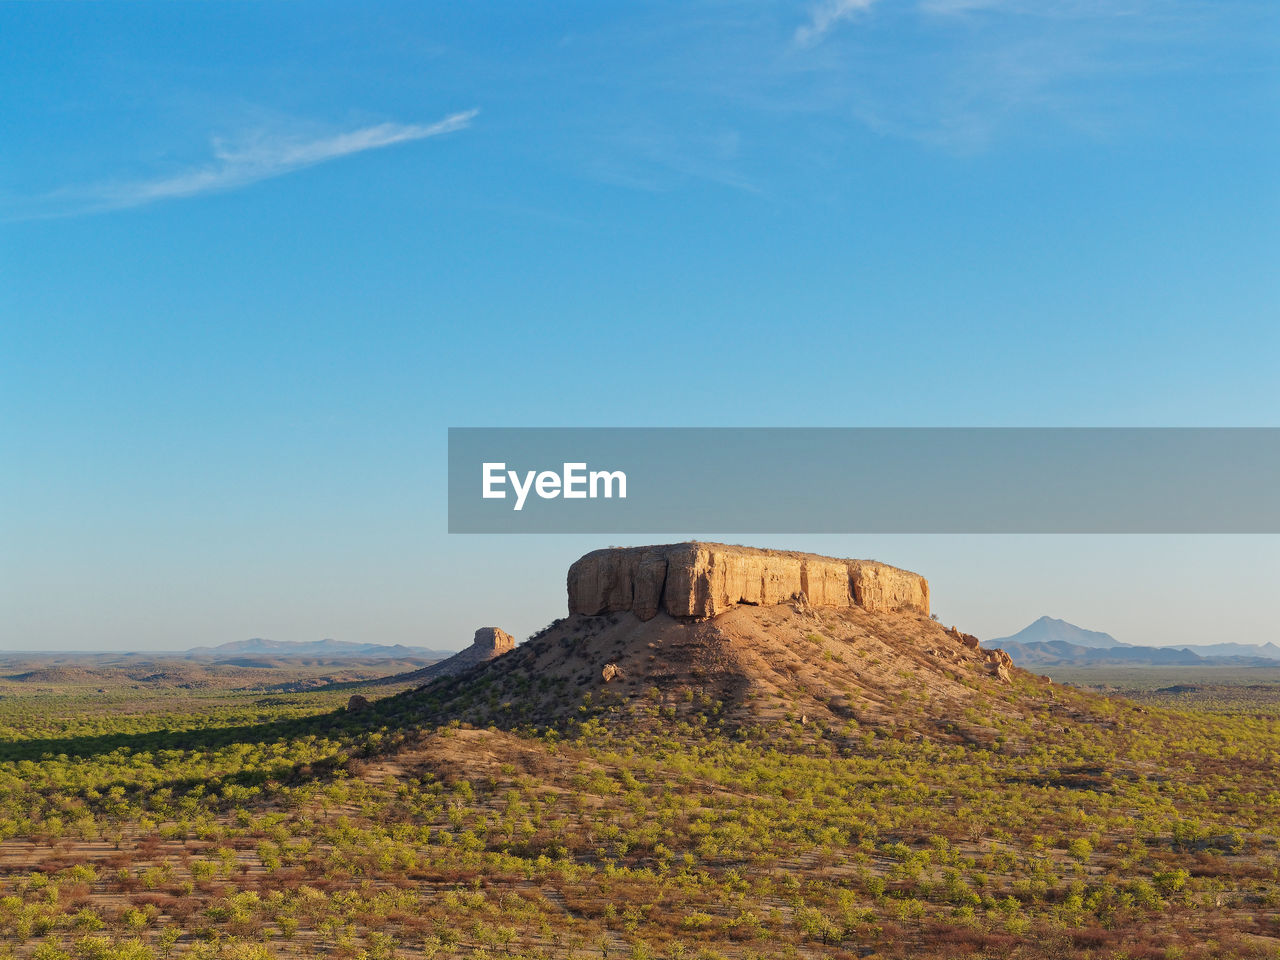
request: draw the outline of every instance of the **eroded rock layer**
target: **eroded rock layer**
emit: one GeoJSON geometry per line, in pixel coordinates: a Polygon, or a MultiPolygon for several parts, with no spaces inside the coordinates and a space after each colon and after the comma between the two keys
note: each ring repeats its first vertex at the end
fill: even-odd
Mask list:
{"type": "Polygon", "coordinates": [[[771,605],[785,603],[802,593],[813,607],[861,607],[874,611],[904,611],[929,614],[929,586],[920,575],[872,561],[840,559],[811,554],[696,542],[643,547],[609,548],[590,552],[571,565],[567,580],[569,612],[592,616],[612,612],[633,611],[640,620],[649,620],[662,610],[674,617],[703,619],[715,616],[740,604],[771,605]]]}

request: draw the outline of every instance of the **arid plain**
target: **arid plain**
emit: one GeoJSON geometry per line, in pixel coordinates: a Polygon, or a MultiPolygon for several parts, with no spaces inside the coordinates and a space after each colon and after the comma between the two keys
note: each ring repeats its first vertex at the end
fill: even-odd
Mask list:
{"type": "Polygon", "coordinates": [[[482,631],[452,671],[402,660],[270,658],[237,663],[68,657],[12,661],[0,685],[0,948],[15,957],[84,958],[699,957],[912,957],[1273,958],[1280,954],[1280,683],[1256,673],[1209,684],[1114,684],[1105,696],[1022,671],[972,636],[931,619],[925,578],[881,564],[706,543],[589,553],[568,574],[569,613],[512,650],[503,633],[482,631]]]}

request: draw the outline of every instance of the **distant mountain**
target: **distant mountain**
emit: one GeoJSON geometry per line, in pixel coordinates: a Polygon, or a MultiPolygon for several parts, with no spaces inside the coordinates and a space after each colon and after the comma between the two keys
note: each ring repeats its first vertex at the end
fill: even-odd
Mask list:
{"type": "Polygon", "coordinates": [[[260,657],[287,658],[307,657],[312,658],[391,659],[435,661],[451,656],[455,651],[437,651],[419,647],[352,642],[329,639],[308,642],[278,641],[260,638],[229,642],[213,647],[196,647],[185,652],[187,656],[200,659],[225,660],[260,657]]]}
{"type": "Polygon", "coordinates": [[[1270,641],[1262,644],[1224,643],[1169,646],[1136,646],[1120,642],[1107,633],[1082,628],[1060,619],[1043,616],[1014,635],[985,641],[984,645],[1005,650],[1017,665],[1029,669],[1060,665],[1085,666],[1119,665],[1258,666],[1280,664],[1280,646],[1270,641]]]}
{"type": "Polygon", "coordinates": [[[991,641],[990,645],[1005,650],[1016,665],[1025,669],[1041,670],[1058,666],[1087,667],[1116,666],[1234,666],[1238,667],[1275,666],[1277,661],[1255,656],[1202,656],[1190,650],[1159,647],[1121,646],[1110,648],[1087,647],[1062,641],[1051,641],[1040,643],[1024,643],[1005,641],[991,641]]]}
{"type": "Polygon", "coordinates": [[[1061,642],[1077,646],[1092,648],[1108,649],[1129,646],[1118,641],[1108,633],[1085,629],[1060,619],[1043,616],[1014,635],[983,641],[988,646],[1004,648],[1010,643],[1044,643],[1061,642]]]}
{"type": "Polygon", "coordinates": [[[1271,641],[1261,644],[1252,644],[1225,642],[1210,644],[1184,645],[1181,649],[1185,649],[1205,657],[1233,656],[1254,657],[1260,657],[1272,660],[1280,661],[1280,646],[1271,641]]]}

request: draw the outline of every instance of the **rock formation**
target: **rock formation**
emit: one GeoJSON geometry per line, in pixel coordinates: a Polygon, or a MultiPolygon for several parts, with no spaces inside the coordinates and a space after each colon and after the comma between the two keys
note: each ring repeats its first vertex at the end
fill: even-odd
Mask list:
{"type": "Polygon", "coordinates": [[[356,694],[350,697],[346,708],[348,712],[362,712],[370,709],[370,701],[362,695],[356,694]]]}
{"type": "Polygon", "coordinates": [[[995,677],[1001,682],[1007,684],[1012,682],[1011,672],[1014,665],[1008,653],[1001,649],[989,649],[980,651],[986,663],[995,677]]]}
{"type": "Polygon", "coordinates": [[[801,594],[812,607],[858,607],[877,612],[929,613],[929,589],[927,581],[917,574],[872,561],[831,558],[812,554],[697,542],[653,546],[603,549],[588,553],[571,566],[567,579],[569,614],[597,615],[631,610],[640,620],[650,620],[661,610],[676,618],[706,619],[725,612],[740,604],[765,606],[787,603],[801,594]]]}
{"type": "Polygon", "coordinates": [[[956,627],[953,626],[946,632],[951,636],[966,647],[972,650],[979,650],[980,642],[976,636],[959,631],[956,627]]]}
{"type": "Polygon", "coordinates": [[[478,662],[482,660],[487,660],[511,651],[515,646],[514,637],[499,628],[493,627],[482,627],[475,631],[472,646],[456,655],[450,660],[470,655],[478,662]]]}
{"type": "Polygon", "coordinates": [[[389,685],[409,682],[424,683],[445,676],[453,676],[479,664],[486,662],[509,652],[515,648],[515,641],[511,635],[496,627],[483,627],[476,630],[471,646],[446,659],[417,670],[385,677],[373,682],[378,685],[389,685]]]}
{"type": "Polygon", "coordinates": [[[454,675],[513,650],[515,646],[514,638],[499,628],[493,627],[482,627],[475,631],[472,645],[449,658],[424,669],[420,674],[426,679],[434,679],[438,677],[454,675]]]}

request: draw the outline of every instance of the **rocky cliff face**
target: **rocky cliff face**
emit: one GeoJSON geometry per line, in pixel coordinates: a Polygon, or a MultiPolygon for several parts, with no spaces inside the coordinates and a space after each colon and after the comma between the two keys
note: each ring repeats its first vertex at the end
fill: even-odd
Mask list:
{"type": "Polygon", "coordinates": [[[471,655],[478,660],[487,660],[513,650],[516,643],[511,635],[496,627],[483,627],[476,630],[471,647],[461,653],[471,655]]]}
{"type": "Polygon", "coordinates": [[[610,548],[587,553],[570,567],[567,583],[570,614],[594,615],[631,610],[641,621],[653,618],[661,609],[673,617],[707,619],[741,604],[770,605],[785,603],[802,593],[813,607],[862,607],[869,610],[929,613],[928,581],[916,574],[872,561],[839,559],[810,554],[695,542],[644,547],[610,548]]]}

